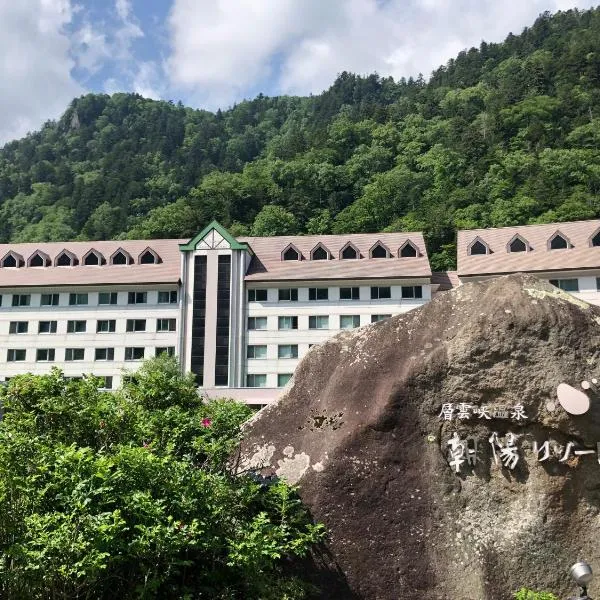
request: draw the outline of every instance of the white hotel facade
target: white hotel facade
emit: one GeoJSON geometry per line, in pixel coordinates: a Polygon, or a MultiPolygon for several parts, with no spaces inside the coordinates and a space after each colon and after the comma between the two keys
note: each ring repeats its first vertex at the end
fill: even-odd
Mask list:
{"type": "Polygon", "coordinates": [[[123,376],[139,367],[142,360],[164,352],[178,356],[183,370],[193,372],[202,391],[208,396],[230,396],[258,406],[273,401],[291,377],[299,359],[312,347],[344,329],[362,326],[425,304],[438,286],[433,281],[423,237],[420,233],[353,234],[337,236],[294,236],[263,238],[234,238],[215,221],[191,240],[104,241],[0,245],[0,381],[22,373],[43,374],[57,365],[69,378],[92,374],[103,378],[106,389],[118,388],[123,376]]]}

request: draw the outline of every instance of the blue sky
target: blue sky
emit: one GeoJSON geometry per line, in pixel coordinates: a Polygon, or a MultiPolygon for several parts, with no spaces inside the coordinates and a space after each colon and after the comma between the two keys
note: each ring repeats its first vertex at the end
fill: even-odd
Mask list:
{"type": "Polygon", "coordinates": [[[429,73],[462,49],[479,45],[481,40],[500,41],[511,31],[518,33],[542,12],[591,7],[597,3],[585,0],[376,0],[0,0],[0,144],[38,128],[47,119],[59,117],[73,97],[89,92],[133,91],[148,97],[180,100],[187,105],[212,109],[225,108],[242,99],[252,97],[261,92],[268,95],[318,93],[329,86],[339,72],[346,70],[364,74],[373,72],[398,77],[429,73]]]}

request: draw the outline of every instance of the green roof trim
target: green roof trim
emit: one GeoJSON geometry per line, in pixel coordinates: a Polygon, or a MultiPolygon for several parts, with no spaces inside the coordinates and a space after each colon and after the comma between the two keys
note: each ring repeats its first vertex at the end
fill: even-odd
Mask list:
{"type": "Polygon", "coordinates": [[[185,252],[195,251],[198,244],[212,229],[216,230],[230,245],[231,249],[236,250],[250,250],[247,244],[238,242],[225,228],[216,221],[213,221],[186,244],[179,244],[180,251],[185,252]]]}

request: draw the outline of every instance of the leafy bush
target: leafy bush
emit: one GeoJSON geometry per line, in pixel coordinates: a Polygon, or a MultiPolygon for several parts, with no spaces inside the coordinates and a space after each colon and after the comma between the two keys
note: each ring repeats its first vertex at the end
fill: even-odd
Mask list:
{"type": "Polygon", "coordinates": [[[558,598],[553,594],[549,592],[536,592],[525,588],[521,588],[515,595],[515,600],[558,600],[558,598]]]}
{"type": "Polygon", "coordinates": [[[281,558],[304,555],[322,536],[321,526],[312,524],[293,490],[281,482],[266,486],[248,477],[234,477],[227,468],[227,459],[238,441],[240,425],[251,414],[247,406],[224,400],[201,403],[191,377],[182,376],[174,360],[163,357],[147,362],[137,374],[116,393],[99,392],[94,378],[68,382],[57,369],[47,376],[26,375],[13,378],[1,395],[5,413],[0,426],[0,597],[16,600],[95,598],[129,598],[292,599],[304,597],[304,585],[281,574],[281,558]]]}

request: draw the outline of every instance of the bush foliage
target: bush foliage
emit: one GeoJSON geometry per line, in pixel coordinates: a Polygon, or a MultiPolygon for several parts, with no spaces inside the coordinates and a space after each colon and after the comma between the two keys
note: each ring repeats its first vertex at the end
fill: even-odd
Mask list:
{"type": "Polygon", "coordinates": [[[182,376],[175,361],[164,357],[149,362],[117,393],[100,392],[97,379],[67,380],[58,369],[46,376],[25,375],[13,378],[2,393],[4,417],[0,425],[0,597],[14,599],[145,598],[278,599],[303,597],[304,585],[281,574],[281,558],[304,555],[321,536],[321,526],[313,525],[292,489],[280,482],[266,486],[247,476],[233,477],[226,463],[238,441],[241,423],[251,414],[246,406],[226,400],[201,403],[191,377],[182,376]]]}
{"type": "Polygon", "coordinates": [[[515,595],[515,600],[558,600],[558,598],[553,594],[549,592],[538,592],[530,590],[525,588],[521,588],[515,595]]]}

